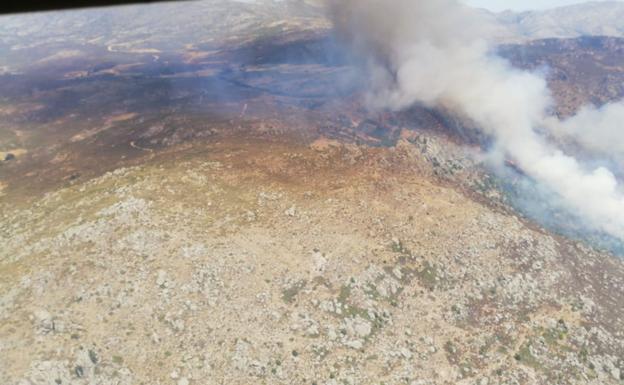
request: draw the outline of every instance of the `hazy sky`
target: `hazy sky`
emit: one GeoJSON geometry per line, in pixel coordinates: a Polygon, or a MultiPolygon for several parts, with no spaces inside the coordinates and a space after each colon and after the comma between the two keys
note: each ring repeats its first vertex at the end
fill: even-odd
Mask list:
{"type": "Polygon", "coordinates": [[[543,9],[566,5],[574,4],[583,2],[583,0],[462,0],[466,3],[473,6],[486,8],[495,11],[502,11],[507,9],[518,10],[543,9]]]}

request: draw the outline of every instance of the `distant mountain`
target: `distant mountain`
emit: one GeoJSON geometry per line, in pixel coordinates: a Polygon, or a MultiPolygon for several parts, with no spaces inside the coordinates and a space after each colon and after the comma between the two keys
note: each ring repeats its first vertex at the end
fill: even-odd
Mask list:
{"type": "MultiPolygon", "coordinates": [[[[214,48],[261,36],[269,36],[295,30],[327,30],[331,24],[324,12],[324,0],[202,0],[204,1],[160,3],[156,6],[135,5],[100,9],[88,9],[69,12],[48,12],[19,15],[0,16],[0,52],[14,52],[23,48],[48,47],[60,41],[86,45],[108,46],[111,50],[120,51],[188,49],[189,47],[214,48]]],[[[484,9],[477,10],[484,19],[484,32],[499,42],[515,42],[546,38],[570,38],[589,35],[624,37],[624,2],[606,1],[602,2],[590,2],[543,11],[493,13],[484,9]]]]}
{"type": "MultiPolygon", "coordinates": [[[[236,46],[265,37],[284,36],[293,31],[324,31],[331,27],[321,8],[308,0],[279,1],[259,0],[248,2],[229,0],[205,0],[201,1],[160,3],[153,5],[136,5],[67,11],[41,12],[29,14],[0,16],[0,73],[16,73],[29,66],[49,60],[68,59],[75,63],[79,60],[100,63],[105,56],[112,61],[111,54],[130,54],[157,55],[164,52],[175,52],[199,50],[209,51],[236,46]]],[[[119,63],[119,56],[113,59],[119,63]]]]}
{"type": "Polygon", "coordinates": [[[244,1],[224,0],[204,0],[202,1],[161,3],[154,5],[135,5],[67,11],[41,12],[23,15],[0,16],[0,42],[15,50],[26,47],[47,46],[61,40],[84,44],[109,45],[115,50],[157,49],[161,50],[180,49],[189,45],[220,45],[226,43],[239,42],[250,35],[282,33],[291,29],[318,29],[328,26],[321,9],[310,1],[298,0],[276,2],[271,0],[244,1]]]}
{"type": "Polygon", "coordinates": [[[534,39],[549,38],[563,38],[585,36],[613,36],[620,37],[624,36],[624,2],[610,1],[603,2],[590,2],[543,11],[533,11],[518,13],[509,11],[491,15],[509,30],[510,34],[522,38],[534,39]]]}

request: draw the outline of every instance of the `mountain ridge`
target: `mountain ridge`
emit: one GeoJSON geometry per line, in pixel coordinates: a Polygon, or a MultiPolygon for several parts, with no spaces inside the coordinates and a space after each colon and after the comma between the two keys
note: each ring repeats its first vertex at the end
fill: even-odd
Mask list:
{"type": "Polygon", "coordinates": [[[568,38],[588,35],[595,36],[614,36],[619,37],[624,36],[624,2],[606,1],[604,2],[587,2],[545,10],[518,12],[505,11],[500,13],[489,13],[497,22],[509,29],[511,34],[518,37],[528,39],[557,38],[568,38]]]}

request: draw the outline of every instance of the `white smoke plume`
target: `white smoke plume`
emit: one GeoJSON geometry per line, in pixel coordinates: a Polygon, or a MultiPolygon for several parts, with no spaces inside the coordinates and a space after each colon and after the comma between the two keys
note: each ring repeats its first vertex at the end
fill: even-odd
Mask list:
{"type": "Polygon", "coordinates": [[[562,122],[554,119],[549,120],[549,130],[556,136],[562,138],[569,138],[580,144],[585,148],[599,154],[608,154],[609,157],[620,162],[624,162],[624,103],[610,103],[598,108],[591,106],[587,106],[583,108],[574,116],[562,122]]]}
{"type": "Polygon", "coordinates": [[[515,69],[506,61],[491,53],[488,42],[483,38],[487,24],[481,21],[477,13],[453,0],[332,0],[328,6],[337,31],[342,37],[350,42],[355,51],[365,55],[370,61],[371,102],[380,107],[400,110],[417,103],[433,107],[443,106],[469,119],[495,140],[497,151],[516,162],[529,176],[558,194],[568,209],[582,217],[592,227],[624,240],[624,196],[614,174],[604,167],[592,169],[586,167],[578,160],[562,151],[542,133],[548,129],[567,130],[576,138],[600,150],[613,150],[613,146],[620,146],[619,151],[624,151],[624,143],[620,139],[616,145],[612,139],[623,134],[614,134],[615,124],[621,122],[624,109],[620,104],[600,109],[585,109],[577,116],[561,123],[550,115],[553,103],[545,80],[539,75],[515,69]]]}

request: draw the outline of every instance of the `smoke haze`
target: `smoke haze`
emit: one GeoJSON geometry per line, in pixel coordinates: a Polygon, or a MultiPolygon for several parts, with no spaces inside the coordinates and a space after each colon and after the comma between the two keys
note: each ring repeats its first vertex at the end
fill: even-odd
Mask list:
{"type": "Polygon", "coordinates": [[[624,196],[614,174],[605,167],[591,168],[569,154],[565,154],[549,137],[560,135],[570,136],[592,150],[624,153],[624,146],[616,127],[624,116],[624,106],[616,103],[599,109],[587,107],[576,116],[561,122],[551,115],[553,102],[545,80],[542,76],[513,68],[508,62],[492,53],[483,22],[477,12],[453,0],[333,0],[328,7],[337,31],[368,64],[370,87],[369,101],[374,107],[401,110],[418,103],[433,107],[445,107],[471,121],[493,139],[495,144],[490,153],[492,159],[511,159],[533,179],[555,193],[567,208],[585,220],[590,226],[624,240],[624,196]]]}
{"type": "Polygon", "coordinates": [[[576,115],[562,122],[552,119],[549,123],[549,130],[555,135],[562,138],[570,138],[589,150],[598,153],[605,154],[617,161],[624,162],[624,131],[622,125],[624,122],[624,103],[610,103],[598,108],[591,106],[587,106],[581,109],[576,115]]]}

